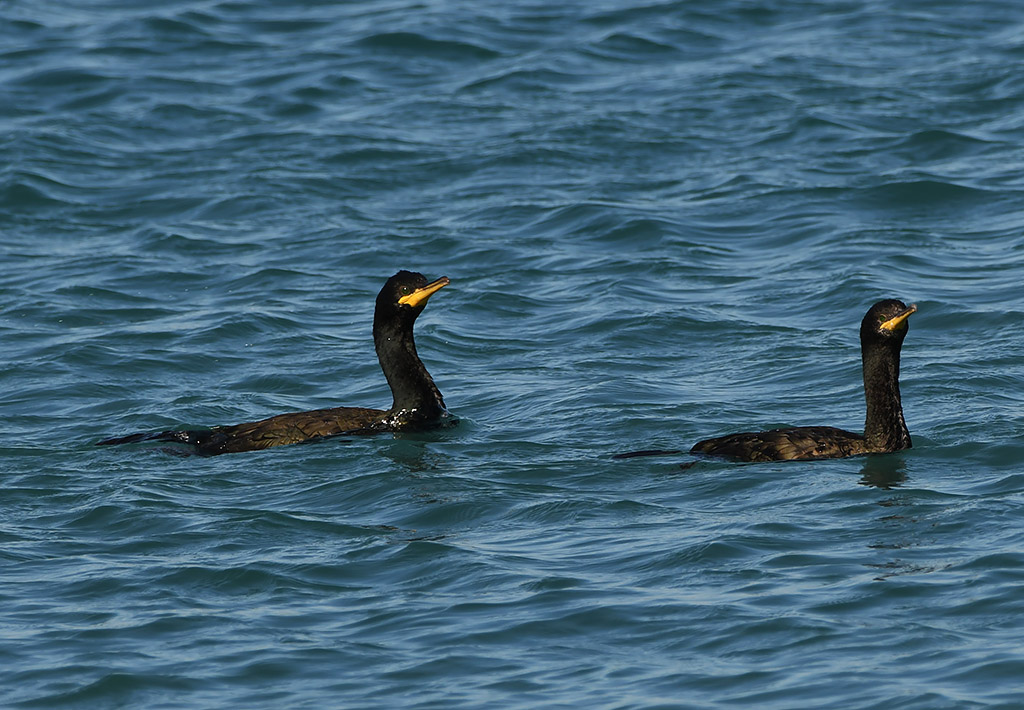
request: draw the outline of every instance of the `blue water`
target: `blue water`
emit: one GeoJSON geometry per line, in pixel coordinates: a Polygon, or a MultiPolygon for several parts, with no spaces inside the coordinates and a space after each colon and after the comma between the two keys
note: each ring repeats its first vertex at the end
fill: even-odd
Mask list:
{"type": "Polygon", "coordinates": [[[20,0],[0,4],[0,615],[0,706],[15,708],[708,708],[925,710],[1022,707],[1024,583],[1024,77],[1024,5],[1014,3],[734,0],[719,2],[427,2],[20,0]],[[343,405],[387,406],[391,400],[369,337],[373,296],[399,267],[452,278],[417,322],[417,347],[461,425],[435,434],[351,438],[213,458],[183,457],[154,446],[93,447],[99,438],[136,431],[246,421],[288,411],[343,405]],[[856,328],[868,305],[887,296],[918,303],[903,350],[903,401],[915,448],[896,455],[820,462],[741,465],[673,457],[612,460],[616,451],[688,447],[706,436],[793,423],[861,428],[864,416],[856,328]]]}

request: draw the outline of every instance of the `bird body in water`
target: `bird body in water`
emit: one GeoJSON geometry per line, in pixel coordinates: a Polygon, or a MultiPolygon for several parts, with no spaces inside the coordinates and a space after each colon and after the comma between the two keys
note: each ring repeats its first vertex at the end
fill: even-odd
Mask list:
{"type": "Polygon", "coordinates": [[[915,305],[908,306],[899,300],[887,299],[873,304],[862,321],[860,331],[863,375],[867,408],[864,433],[860,434],[826,426],[812,426],[739,433],[700,441],[691,448],[691,453],[748,461],[802,460],[846,457],[872,453],[886,453],[911,448],[912,442],[903,415],[899,383],[900,350],[908,329],[907,318],[917,310],[915,305]]]}
{"type": "Polygon", "coordinates": [[[442,396],[417,354],[413,336],[413,325],[431,295],[449,283],[447,276],[430,282],[421,274],[402,270],[389,279],[378,294],[374,313],[373,336],[378,358],[393,395],[392,407],[386,410],[358,407],[339,407],[281,414],[259,421],[211,428],[138,433],[99,441],[99,446],[149,441],[178,442],[194,446],[197,452],[204,455],[243,452],[308,441],[340,434],[384,432],[435,428],[451,421],[442,396]]]}

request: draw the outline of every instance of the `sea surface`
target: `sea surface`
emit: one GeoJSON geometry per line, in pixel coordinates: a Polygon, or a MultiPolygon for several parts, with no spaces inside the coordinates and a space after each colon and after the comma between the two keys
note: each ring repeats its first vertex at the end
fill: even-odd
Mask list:
{"type": "Polygon", "coordinates": [[[928,710],[1024,707],[1024,3],[1014,1],[738,0],[473,1],[11,0],[0,4],[0,700],[2,708],[291,709],[591,709],[928,710]],[[369,333],[376,291],[401,267],[451,279],[417,321],[417,348],[460,424],[436,433],[351,437],[207,459],[159,445],[95,447],[96,440],[129,432],[243,422],[289,411],[344,405],[387,407],[391,399],[369,333]],[[674,455],[617,460],[616,452],[688,448],[702,437],[789,424],[864,425],[857,325],[872,302],[891,297],[918,304],[903,348],[901,392],[915,447],[899,454],[817,462],[740,464],[674,455]]]}

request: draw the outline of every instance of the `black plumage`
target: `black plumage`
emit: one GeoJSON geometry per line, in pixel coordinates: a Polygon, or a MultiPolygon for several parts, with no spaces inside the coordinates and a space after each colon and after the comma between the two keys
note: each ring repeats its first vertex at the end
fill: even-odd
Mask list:
{"type": "Polygon", "coordinates": [[[378,358],[393,395],[393,405],[387,410],[358,407],[340,407],[282,414],[259,421],[211,428],[146,432],[101,440],[98,445],[107,445],[149,441],[175,442],[192,445],[199,454],[210,455],[257,450],[348,433],[368,433],[433,428],[450,420],[442,396],[417,354],[413,334],[414,323],[432,294],[450,282],[446,276],[429,283],[422,274],[402,270],[389,279],[378,294],[374,313],[373,336],[378,358]]]}
{"type": "Polygon", "coordinates": [[[865,429],[863,435],[824,425],[739,433],[703,440],[693,446],[690,452],[745,461],[798,460],[845,457],[871,453],[885,453],[911,448],[912,441],[904,419],[899,384],[899,374],[901,346],[908,331],[907,319],[917,308],[897,300],[890,299],[877,302],[868,311],[861,323],[860,334],[866,405],[865,429]]]}

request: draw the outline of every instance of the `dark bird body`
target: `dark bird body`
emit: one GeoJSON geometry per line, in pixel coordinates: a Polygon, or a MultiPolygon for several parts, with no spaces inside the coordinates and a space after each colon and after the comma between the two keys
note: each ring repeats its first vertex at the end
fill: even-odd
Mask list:
{"type": "Polygon", "coordinates": [[[913,444],[903,416],[899,382],[899,370],[901,346],[908,330],[907,319],[916,309],[897,300],[883,300],[873,305],[862,321],[860,331],[863,375],[867,408],[864,433],[860,434],[826,426],[812,426],[739,433],[703,440],[693,446],[690,452],[747,461],[802,460],[845,457],[871,453],[886,453],[910,448],[913,444]]]}
{"type": "Polygon", "coordinates": [[[200,454],[211,455],[257,450],[344,434],[427,429],[443,425],[450,420],[443,398],[417,354],[413,336],[413,324],[432,294],[450,282],[445,276],[429,284],[423,274],[401,271],[386,282],[377,297],[374,315],[373,336],[379,361],[393,394],[392,407],[386,410],[358,407],[340,407],[281,414],[260,421],[201,429],[140,433],[107,439],[96,443],[105,445],[152,441],[174,442],[192,445],[200,454]]]}
{"type": "Polygon", "coordinates": [[[823,426],[808,426],[769,430],[758,432],[743,432],[705,440],[697,443],[691,448],[691,452],[751,462],[785,460],[803,460],[823,458],[839,458],[859,455],[871,452],[863,435],[833,427],[823,426]]]}

